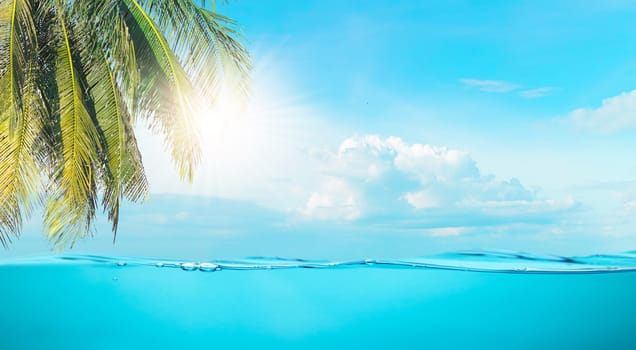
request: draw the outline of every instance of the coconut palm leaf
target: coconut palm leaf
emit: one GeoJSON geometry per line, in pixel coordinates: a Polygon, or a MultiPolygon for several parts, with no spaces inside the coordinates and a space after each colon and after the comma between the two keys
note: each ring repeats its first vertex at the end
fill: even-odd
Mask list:
{"type": "Polygon", "coordinates": [[[124,0],[134,21],[131,32],[132,38],[136,45],[138,58],[150,61],[154,59],[155,67],[145,75],[149,81],[144,84],[146,96],[155,96],[151,104],[145,105],[145,110],[152,110],[147,105],[157,105],[161,107],[153,110],[149,116],[153,127],[163,133],[182,178],[191,181],[194,167],[198,161],[200,153],[198,139],[192,116],[201,108],[197,104],[197,96],[187,75],[160,29],[137,0],[124,0]],[[155,95],[146,90],[155,90],[155,95]]]}
{"type": "Polygon", "coordinates": [[[98,161],[97,155],[100,145],[96,127],[84,103],[84,90],[80,84],[80,77],[72,53],[72,47],[77,50],[77,45],[73,46],[71,37],[66,14],[62,11],[58,11],[59,31],[56,71],[56,77],[59,99],[59,121],[61,137],[62,161],[55,170],[54,187],[46,207],[45,222],[50,238],[58,245],[66,243],[67,238],[73,244],[77,238],[81,238],[89,233],[91,219],[94,217],[97,197],[94,189],[96,185],[96,176],[94,166],[98,161]]]}
{"type": "Polygon", "coordinates": [[[37,153],[35,149],[36,140],[42,129],[41,121],[46,114],[41,98],[38,94],[33,79],[29,79],[23,88],[22,108],[16,119],[16,125],[12,129],[10,117],[0,122],[0,159],[2,165],[0,169],[0,200],[3,210],[0,211],[0,243],[5,247],[10,241],[10,237],[15,235],[21,229],[23,217],[29,217],[38,193],[43,189],[39,172],[37,153]]]}
{"type": "Polygon", "coordinates": [[[22,224],[38,203],[44,204],[44,222],[49,240],[59,249],[71,246],[79,239],[90,235],[97,210],[101,207],[107,214],[116,237],[122,200],[140,201],[148,197],[148,184],[134,130],[140,121],[152,130],[162,135],[182,179],[191,181],[200,153],[194,118],[203,105],[215,103],[221,84],[230,84],[245,91],[250,56],[240,43],[235,22],[217,13],[213,2],[186,0],[93,0],[77,1],[55,0],[0,0],[0,88],[4,92],[0,99],[0,243],[6,247],[21,232],[22,224]]]}

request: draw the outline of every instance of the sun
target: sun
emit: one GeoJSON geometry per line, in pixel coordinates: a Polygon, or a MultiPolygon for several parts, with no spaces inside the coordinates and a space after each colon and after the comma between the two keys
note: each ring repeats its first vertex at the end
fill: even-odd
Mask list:
{"type": "Polygon", "coordinates": [[[198,117],[199,126],[198,131],[201,142],[202,156],[202,163],[217,169],[237,169],[244,168],[249,162],[252,166],[266,158],[267,153],[274,151],[270,148],[276,143],[273,139],[277,134],[284,133],[286,128],[284,112],[269,103],[274,99],[258,85],[254,85],[251,92],[247,95],[242,95],[234,89],[227,87],[221,90],[213,107],[205,110],[198,117]]]}
{"type": "Polygon", "coordinates": [[[262,69],[254,71],[251,77],[250,92],[246,95],[241,95],[234,89],[226,87],[220,91],[213,107],[198,109],[195,118],[201,149],[200,162],[195,170],[193,183],[189,184],[179,181],[176,172],[168,165],[172,162],[169,153],[160,151],[165,148],[160,137],[140,128],[140,146],[153,193],[172,193],[200,195],[253,201],[266,206],[274,206],[276,202],[287,203],[289,198],[297,196],[305,201],[303,185],[297,185],[300,179],[309,178],[311,167],[300,165],[307,164],[308,150],[321,144],[327,128],[307,96],[299,95],[288,77],[266,64],[260,64],[262,69]],[[285,187],[286,191],[278,190],[285,187]]]}
{"type": "Polygon", "coordinates": [[[255,187],[267,186],[264,182],[279,178],[288,170],[283,170],[293,163],[293,155],[306,138],[306,125],[302,122],[307,115],[307,106],[301,103],[302,99],[294,97],[278,83],[282,80],[274,74],[260,74],[256,72],[252,77],[251,89],[246,96],[227,86],[221,90],[213,107],[202,111],[198,117],[198,131],[201,142],[202,158],[195,176],[195,186],[216,195],[235,197],[237,193],[242,194],[263,190],[255,187]]]}

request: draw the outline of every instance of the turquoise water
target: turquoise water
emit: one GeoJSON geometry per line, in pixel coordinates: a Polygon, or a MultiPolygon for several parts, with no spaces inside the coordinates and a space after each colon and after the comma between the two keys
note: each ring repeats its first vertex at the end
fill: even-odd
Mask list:
{"type": "Polygon", "coordinates": [[[338,262],[255,258],[233,261],[195,262],[89,256],[64,256],[7,260],[0,262],[0,349],[339,349],[636,349],[636,254],[568,258],[497,252],[464,252],[427,258],[338,262]]]}

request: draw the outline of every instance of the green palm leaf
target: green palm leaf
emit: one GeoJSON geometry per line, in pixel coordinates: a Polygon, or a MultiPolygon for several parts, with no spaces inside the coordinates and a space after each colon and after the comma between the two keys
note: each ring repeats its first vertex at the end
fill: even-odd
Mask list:
{"type": "Polygon", "coordinates": [[[151,123],[155,128],[163,133],[167,143],[171,148],[173,158],[183,179],[192,180],[194,167],[198,161],[200,153],[198,139],[194,126],[193,117],[198,109],[195,92],[189,79],[159,28],[137,0],[124,0],[129,6],[130,13],[137,24],[132,31],[133,41],[140,44],[135,47],[140,47],[139,56],[149,60],[152,56],[161,71],[156,74],[145,89],[155,89],[160,100],[153,100],[152,103],[163,107],[158,110],[153,110],[151,123]]]}
{"type": "Polygon", "coordinates": [[[30,79],[23,89],[23,107],[18,115],[15,126],[12,131],[10,118],[0,122],[0,188],[0,201],[2,205],[0,212],[0,243],[5,246],[9,243],[9,238],[21,229],[23,217],[30,215],[37,193],[41,191],[42,185],[40,180],[37,156],[35,149],[36,140],[42,129],[41,121],[45,113],[41,98],[38,94],[33,80],[30,79]]]}
{"type": "Polygon", "coordinates": [[[244,91],[250,66],[248,52],[240,45],[235,23],[212,10],[206,9],[205,2],[164,0],[0,0],[0,88],[4,92],[0,99],[0,243],[6,247],[20,233],[23,223],[37,203],[44,203],[44,221],[48,236],[56,248],[72,246],[77,240],[91,234],[93,221],[100,205],[107,214],[116,236],[122,200],[139,201],[148,197],[149,189],[134,130],[139,119],[152,130],[162,134],[181,177],[191,181],[200,153],[194,118],[201,105],[215,103],[221,84],[231,83],[244,91]]]}
{"type": "Polygon", "coordinates": [[[96,183],[94,164],[98,161],[97,156],[100,145],[96,128],[84,103],[84,92],[81,86],[72,53],[71,40],[65,14],[59,11],[58,16],[60,31],[59,45],[57,54],[56,79],[59,96],[59,122],[61,133],[62,162],[56,170],[54,187],[46,208],[45,219],[45,224],[49,232],[49,237],[58,245],[64,245],[68,240],[71,245],[78,239],[89,233],[90,222],[95,212],[96,195],[95,191],[96,183]]]}

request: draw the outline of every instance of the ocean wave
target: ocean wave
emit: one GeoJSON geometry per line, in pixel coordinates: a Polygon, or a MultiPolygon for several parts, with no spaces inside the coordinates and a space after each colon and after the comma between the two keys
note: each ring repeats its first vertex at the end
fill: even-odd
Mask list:
{"type": "Polygon", "coordinates": [[[540,255],[522,252],[473,250],[448,253],[434,256],[403,259],[368,259],[339,261],[313,260],[298,258],[266,257],[254,257],[232,260],[186,261],[131,257],[115,257],[95,255],[58,255],[23,258],[0,261],[0,267],[27,265],[50,265],[63,264],[96,265],[109,266],[114,268],[137,267],[149,267],[206,272],[248,270],[369,268],[419,269],[426,270],[453,270],[498,273],[537,274],[564,274],[636,272],[636,252],[630,252],[619,254],[600,254],[581,257],[572,257],[548,255],[540,255]]]}

